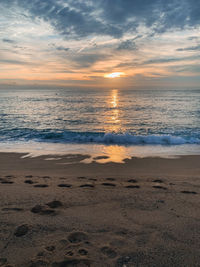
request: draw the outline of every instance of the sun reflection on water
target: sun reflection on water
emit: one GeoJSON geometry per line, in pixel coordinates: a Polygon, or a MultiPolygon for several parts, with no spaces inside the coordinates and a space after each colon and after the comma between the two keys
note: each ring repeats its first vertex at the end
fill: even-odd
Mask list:
{"type": "Polygon", "coordinates": [[[101,159],[97,160],[97,162],[101,163],[114,162],[119,163],[123,163],[125,158],[131,158],[131,157],[127,152],[127,148],[123,146],[114,145],[110,145],[108,146],[104,146],[103,149],[103,153],[109,158],[101,159]]]}
{"type": "Polygon", "coordinates": [[[106,122],[108,126],[106,128],[106,132],[115,132],[115,133],[120,131],[121,129],[120,111],[119,106],[119,100],[118,91],[117,89],[113,89],[111,92],[111,93],[108,98],[107,105],[109,109],[109,111],[106,115],[106,122]]]}
{"type": "Polygon", "coordinates": [[[112,97],[111,104],[113,108],[116,108],[118,105],[118,90],[114,89],[113,91],[112,89],[112,97]]]}

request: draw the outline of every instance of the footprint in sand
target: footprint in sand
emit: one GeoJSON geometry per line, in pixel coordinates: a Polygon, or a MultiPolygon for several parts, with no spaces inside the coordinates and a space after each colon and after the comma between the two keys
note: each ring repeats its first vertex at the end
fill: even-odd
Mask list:
{"type": "Polygon", "coordinates": [[[133,183],[137,183],[138,181],[134,179],[130,179],[126,182],[133,183]]]}
{"type": "Polygon", "coordinates": [[[63,184],[59,184],[56,186],[60,187],[69,188],[73,186],[71,184],[67,184],[61,183],[63,184]]]}
{"type": "Polygon", "coordinates": [[[156,179],[152,181],[155,183],[163,183],[163,180],[159,179],[156,179]]]}
{"type": "Polygon", "coordinates": [[[86,249],[82,248],[78,250],[78,253],[83,256],[87,255],[88,253],[88,251],[86,249]]]}
{"type": "Polygon", "coordinates": [[[129,188],[135,188],[139,189],[141,187],[138,185],[129,185],[124,187],[129,188]]]}
{"type": "Polygon", "coordinates": [[[101,252],[105,255],[110,258],[115,258],[117,255],[116,251],[110,247],[106,246],[105,246],[101,248],[101,252]]]}
{"type": "Polygon", "coordinates": [[[45,248],[48,252],[52,252],[56,250],[54,249],[56,249],[54,245],[50,246],[45,247],[45,248]]]}
{"type": "Polygon", "coordinates": [[[2,208],[2,211],[23,211],[23,209],[21,208],[17,208],[13,207],[15,208],[2,208]]]}
{"type": "Polygon", "coordinates": [[[79,231],[77,232],[73,232],[69,234],[68,239],[71,243],[79,243],[85,241],[89,240],[88,239],[88,235],[86,233],[79,231]]]}
{"type": "Polygon", "coordinates": [[[73,256],[74,255],[73,251],[69,250],[71,251],[67,251],[66,254],[68,256],[73,256]]]}
{"type": "Polygon", "coordinates": [[[102,185],[108,187],[115,187],[116,185],[116,184],[105,182],[100,185],[102,185]]]}
{"type": "Polygon", "coordinates": [[[24,183],[29,184],[34,184],[35,182],[29,179],[27,180],[25,180],[24,183]]]}
{"type": "Polygon", "coordinates": [[[53,209],[51,209],[45,206],[39,205],[37,205],[35,206],[31,209],[32,214],[33,213],[34,213],[42,215],[50,215],[55,213],[55,210],[53,209]]]}
{"type": "Polygon", "coordinates": [[[162,186],[158,186],[160,185],[156,186],[153,186],[153,188],[158,189],[167,190],[167,188],[162,186]]]}
{"type": "Polygon", "coordinates": [[[16,237],[20,237],[26,235],[27,234],[29,230],[29,226],[27,224],[23,224],[23,225],[18,226],[15,231],[14,234],[16,237]]]}
{"type": "Polygon", "coordinates": [[[111,181],[115,181],[117,179],[113,178],[107,177],[109,178],[105,178],[106,180],[111,181]]]}
{"type": "Polygon", "coordinates": [[[45,205],[38,205],[34,206],[31,210],[32,213],[37,213],[43,215],[47,215],[56,213],[55,212],[54,208],[55,209],[63,206],[62,202],[58,200],[54,200],[50,202],[49,202],[45,205]]]}
{"type": "Polygon", "coordinates": [[[45,188],[49,186],[46,184],[36,184],[38,185],[34,185],[34,187],[39,188],[45,188]]]}
{"type": "Polygon", "coordinates": [[[15,182],[1,178],[0,181],[2,184],[13,184],[15,182]]]}
{"type": "Polygon", "coordinates": [[[83,184],[78,187],[85,188],[94,188],[94,185],[92,184],[83,184]]]}
{"type": "Polygon", "coordinates": [[[186,194],[197,194],[197,192],[193,191],[187,191],[183,190],[185,191],[181,191],[181,193],[186,194]]]}
{"type": "Polygon", "coordinates": [[[51,208],[55,208],[53,209],[60,207],[64,206],[63,205],[62,202],[58,200],[53,200],[55,201],[52,201],[46,204],[48,206],[51,208]]]}

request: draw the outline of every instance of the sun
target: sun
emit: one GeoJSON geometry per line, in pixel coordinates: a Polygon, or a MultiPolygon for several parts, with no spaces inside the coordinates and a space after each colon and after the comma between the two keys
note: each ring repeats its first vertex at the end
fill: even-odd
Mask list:
{"type": "Polygon", "coordinates": [[[104,77],[107,78],[117,78],[122,76],[123,74],[124,76],[124,72],[113,72],[115,73],[105,74],[104,77]]]}

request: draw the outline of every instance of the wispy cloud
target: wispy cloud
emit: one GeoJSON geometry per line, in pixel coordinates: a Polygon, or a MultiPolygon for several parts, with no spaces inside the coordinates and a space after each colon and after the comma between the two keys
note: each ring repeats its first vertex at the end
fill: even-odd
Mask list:
{"type": "Polygon", "coordinates": [[[57,49],[55,50],[61,51],[65,51],[65,52],[69,50],[69,48],[61,46],[59,46],[55,48],[57,49]]]}
{"type": "Polygon", "coordinates": [[[5,43],[13,44],[16,43],[14,40],[4,38],[1,40],[5,43]]]}
{"type": "Polygon", "coordinates": [[[182,48],[178,48],[177,51],[196,51],[200,50],[200,45],[196,45],[198,46],[193,46],[182,48]]]}

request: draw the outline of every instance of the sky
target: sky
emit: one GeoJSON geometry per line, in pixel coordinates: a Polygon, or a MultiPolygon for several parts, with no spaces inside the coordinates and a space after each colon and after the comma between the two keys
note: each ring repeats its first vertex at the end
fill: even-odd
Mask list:
{"type": "Polygon", "coordinates": [[[54,87],[58,86],[65,87],[134,88],[199,88],[200,80],[200,0],[195,0],[0,0],[0,88],[15,87],[54,87]]]}

